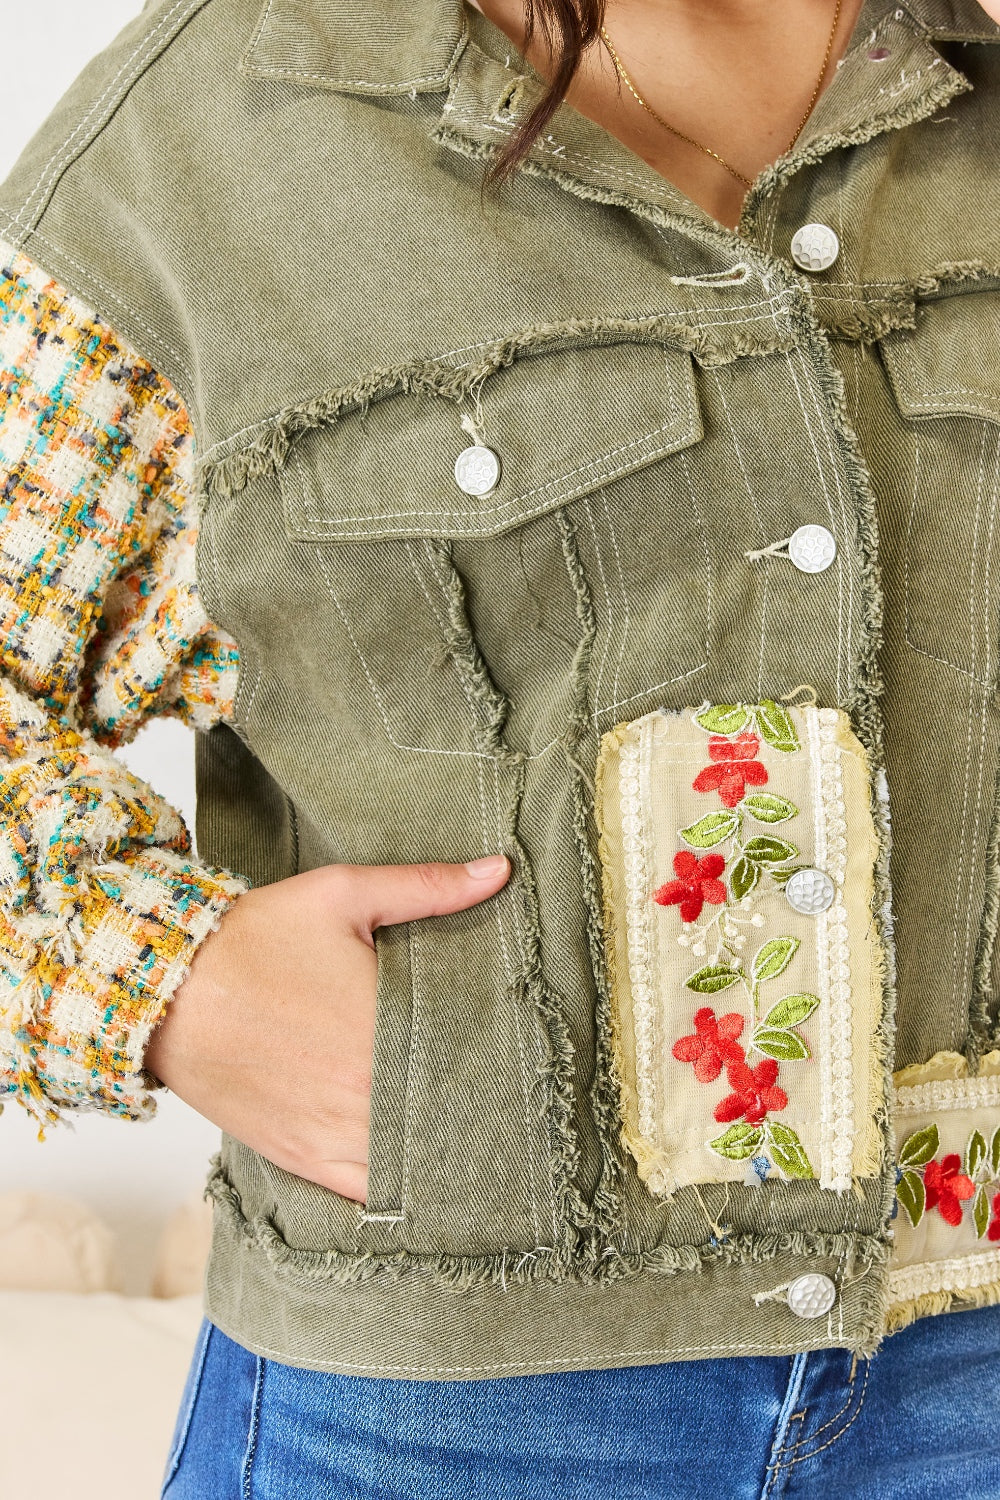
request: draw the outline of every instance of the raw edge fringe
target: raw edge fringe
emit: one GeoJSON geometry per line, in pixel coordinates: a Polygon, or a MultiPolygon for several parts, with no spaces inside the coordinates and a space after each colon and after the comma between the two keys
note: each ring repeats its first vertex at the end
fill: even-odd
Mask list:
{"type": "MultiPolygon", "coordinates": [[[[617,1080],[621,1105],[619,1138],[635,1161],[639,1177],[646,1183],[653,1172],[659,1173],[670,1190],[657,1195],[666,1198],[673,1190],[673,1173],[669,1160],[647,1141],[638,1129],[639,1103],[637,1088],[632,1080],[621,1040],[622,1024],[617,959],[619,926],[616,911],[616,895],[606,877],[603,883],[604,925],[607,936],[608,1002],[608,1024],[611,1046],[611,1060],[617,1080]]],[[[603,870],[607,871],[612,864],[603,810],[608,794],[606,786],[610,764],[615,761],[615,775],[620,748],[629,731],[631,721],[622,721],[604,733],[595,771],[595,792],[594,807],[599,829],[598,850],[603,870]]]]}
{"type": "Polygon", "coordinates": [[[795,148],[767,167],[755,183],[744,209],[744,217],[755,212],[758,205],[777,192],[801,167],[814,164],[833,151],[849,146],[863,144],[888,130],[905,127],[925,119],[963,93],[971,91],[973,84],[961,75],[953,72],[952,76],[929,88],[921,96],[871,119],[862,126],[849,131],[827,133],[803,147],[795,148]]]}
{"type": "MultiPolygon", "coordinates": [[[[138,1101],[133,1108],[113,1108],[106,1096],[85,1095],[54,1098],[47,1094],[38,1073],[37,1044],[20,1035],[25,1022],[35,1020],[44,998],[36,968],[31,969],[13,990],[6,1014],[0,1016],[0,1057],[14,1058],[13,1084],[0,1094],[0,1115],[9,1101],[16,1101],[38,1125],[37,1139],[41,1144],[47,1140],[46,1129],[59,1125],[72,1127],[73,1115],[99,1113],[140,1124],[154,1118],[158,1108],[155,1094],[166,1086],[141,1063],[152,1032],[164,1015],[174,993],[185,978],[200,943],[218,929],[223,917],[241,892],[234,888],[216,893],[205,905],[201,919],[188,930],[191,941],[189,963],[157,988],[158,1008],[133,1028],[129,1038],[129,1052],[135,1060],[131,1074],[124,1074],[124,1085],[138,1093],[138,1101]]],[[[67,928],[61,928],[42,945],[49,951],[68,938],[67,928]]],[[[249,888],[249,879],[236,873],[228,878],[249,888]]],[[[45,918],[38,916],[35,923],[40,924],[45,918]]]]}
{"type": "Polygon", "coordinates": [[[1000,913],[1000,767],[995,782],[993,821],[988,842],[984,906],[974,965],[969,1009],[968,1030],[963,1049],[970,1073],[977,1072],[984,1049],[1000,1042],[1000,1019],[995,1021],[990,1012],[994,994],[991,981],[1000,913]]]}
{"type": "Polygon", "coordinates": [[[929,1292],[904,1302],[890,1304],[885,1316],[885,1330],[887,1334],[898,1332],[920,1318],[950,1312],[958,1312],[1000,1303],[1000,1278],[978,1287],[953,1291],[929,1292]]]}
{"type": "MultiPolygon", "coordinates": [[[[832,363],[815,316],[804,300],[792,315],[801,329],[802,345],[809,351],[840,447],[856,518],[856,540],[862,556],[862,612],[863,644],[857,655],[856,683],[843,706],[869,759],[870,810],[878,836],[879,850],[874,869],[871,911],[884,961],[882,968],[882,1010],[872,1038],[872,1071],[880,1083],[874,1094],[873,1115],[882,1144],[880,1169],[883,1179],[882,1212],[882,1244],[892,1246],[887,1233],[895,1195],[895,1163],[893,1117],[893,1074],[896,995],[892,913],[889,874],[891,833],[880,699],[884,689],[879,662],[883,630],[883,605],[875,503],[859,451],[857,438],[847,414],[843,377],[832,363]]],[[[888,1281],[885,1277],[878,1288],[881,1321],[887,1307],[888,1281]]]]}
{"type": "MultiPolygon", "coordinates": [[[[887,1247],[876,1238],[855,1233],[825,1233],[797,1231],[768,1235],[737,1235],[701,1245],[685,1246],[659,1245],[644,1252],[585,1262],[569,1262],[553,1247],[526,1249],[510,1248],[493,1255],[469,1257],[401,1251],[389,1253],[297,1250],[289,1245],[268,1217],[251,1221],[243,1214],[241,1196],[229,1181],[219,1153],[215,1153],[202,1197],[211,1199],[249,1249],[262,1249],[270,1262],[281,1275],[344,1285],[365,1282],[382,1273],[396,1281],[409,1272],[424,1274],[437,1284],[459,1291],[476,1284],[526,1283],[541,1280],[570,1281],[595,1284],[626,1280],[645,1273],[672,1275],[680,1273],[698,1274],[715,1264],[763,1263],[785,1253],[810,1257],[844,1258],[864,1268],[861,1274],[887,1261],[887,1247]]],[[[874,1318],[875,1302],[866,1307],[862,1321],[867,1326],[874,1318]]]]}
{"type": "Polygon", "coordinates": [[[589,1210],[574,1180],[579,1163],[579,1146],[574,1124],[576,1103],[574,1079],[575,1053],[565,1018],[566,1000],[544,975],[541,959],[540,905],[532,865],[517,831],[526,770],[524,753],[511,749],[503,733],[510,703],[496,686],[476,640],[468,612],[465,585],[455,565],[450,545],[434,547],[443,572],[449,616],[446,649],[458,672],[477,718],[476,731],[477,748],[515,772],[506,834],[514,859],[511,879],[516,880],[522,896],[525,951],[522,971],[513,980],[507,992],[512,1005],[521,1010],[527,1004],[536,1014],[548,1053],[537,1071],[545,1089],[545,1107],[541,1117],[549,1132],[549,1170],[560,1226],[557,1256],[568,1261],[578,1250],[579,1230],[588,1224],[589,1210]]]}
{"type": "MultiPolygon", "coordinates": [[[[595,1234],[604,1236],[604,1242],[622,1231],[623,1162],[615,1140],[614,1128],[618,1117],[617,1072],[610,1043],[608,978],[601,918],[599,878],[587,831],[587,815],[592,814],[594,787],[579,762],[580,748],[590,728],[587,691],[591,658],[597,626],[590,593],[578,547],[575,527],[564,507],[556,512],[566,565],[574,595],[581,636],[571,669],[574,693],[570,722],[563,739],[572,784],[574,833],[581,870],[581,882],[586,906],[588,947],[596,989],[595,1012],[595,1068],[590,1093],[592,1112],[602,1149],[601,1175],[591,1202],[591,1226],[595,1234]]],[[[600,1255],[603,1247],[593,1244],[590,1253],[600,1255]]]]}
{"type": "MultiPolygon", "coordinates": [[[[529,350],[542,351],[569,339],[633,338],[642,343],[667,343],[698,356],[707,364],[715,348],[709,330],[700,330],[669,314],[657,314],[643,319],[600,317],[530,325],[515,335],[488,346],[476,363],[457,368],[443,360],[424,359],[393,367],[378,367],[354,385],[329,389],[307,403],[282,410],[270,419],[258,437],[242,449],[215,457],[207,454],[195,462],[201,487],[229,497],[251,481],[284,466],[292,441],[311,429],[333,424],[350,411],[366,412],[373,400],[393,394],[431,394],[458,402],[466,398],[477,383],[513,363],[517,356],[529,350]]],[[[741,353],[775,352],[792,348],[791,339],[776,337],[764,346],[757,340],[735,341],[715,363],[727,362],[741,353]]]]}
{"type": "MultiPolygon", "coordinates": [[[[835,314],[823,315],[823,330],[829,337],[843,341],[867,344],[874,343],[892,332],[916,329],[915,300],[908,286],[901,284],[898,303],[891,306],[885,305],[882,298],[878,308],[868,308],[840,316],[835,314]]],[[[859,294],[864,291],[863,283],[859,289],[859,294]]]]}

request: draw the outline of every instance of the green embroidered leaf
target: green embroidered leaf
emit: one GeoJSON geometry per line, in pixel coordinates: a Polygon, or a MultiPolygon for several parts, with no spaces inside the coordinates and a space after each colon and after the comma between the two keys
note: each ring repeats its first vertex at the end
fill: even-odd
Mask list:
{"type": "Polygon", "coordinates": [[[905,1170],[896,1186],[896,1196],[914,1227],[918,1225],[925,1211],[926,1195],[923,1179],[917,1171],[905,1170]]]}
{"type": "Polygon", "coordinates": [[[974,1199],[973,1214],[977,1235],[981,1239],[986,1232],[990,1218],[990,1213],[988,1196],[984,1187],[980,1186],[977,1191],[974,1199]]]}
{"type": "Polygon", "coordinates": [[[787,1176],[799,1178],[811,1178],[815,1175],[801,1142],[795,1131],[789,1127],[776,1122],[768,1121],[768,1131],[771,1153],[776,1163],[787,1176]]]}
{"type": "Polygon", "coordinates": [[[914,1133],[904,1142],[899,1155],[899,1164],[904,1167],[916,1167],[925,1165],[936,1155],[939,1145],[939,1134],[936,1122],[914,1133]]]}
{"type": "Polygon", "coordinates": [[[766,823],[776,823],[789,819],[798,813],[798,808],[786,799],[770,793],[756,793],[744,797],[741,806],[757,820],[766,823]]]}
{"type": "Polygon", "coordinates": [[[698,848],[711,848],[734,834],[739,825],[739,815],[731,811],[709,813],[687,828],[680,830],[681,836],[692,846],[698,848]]]}
{"type": "Polygon", "coordinates": [[[772,700],[763,699],[756,709],[756,720],[763,738],[776,749],[788,753],[800,750],[800,742],[791,718],[784,708],[772,700]]]}
{"type": "Polygon", "coordinates": [[[728,988],[739,979],[741,971],[725,964],[705,966],[688,977],[685,981],[686,986],[699,993],[712,994],[728,988]]]}
{"type": "Polygon", "coordinates": [[[819,997],[808,993],[787,995],[774,1006],[763,1018],[763,1024],[768,1027],[785,1028],[799,1024],[810,1016],[820,1003],[819,997]]]}
{"type": "Polygon", "coordinates": [[[738,900],[749,894],[758,885],[761,875],[761,866],[745,858],[741,857],[733,867],[730,877],[730,887],[733,897],[738,900]]]}
{"type": "Polygon", "coordinates": [[[727,1129],[724,1134],[708,1143],[720,1155],[732,1160],[743,1160],[757,1154],[763,1141],[764,1133],[762,1126],[753,1127],[744,1122],[738,1122],[727,1129]]]}
{"type": "Polygon", "coordinates": [[[757,862],[767,864],[783,862],[795,857],[799,852],[796,846],[772,836],[760,836],[750,839],[744,847],[745,856],[757,862]]]}
{"type": "Polygon", "coordinates": [[[756,984],[775,977],[784,971],[800,944],[799,939],[786,936],[769,940],[762,945],[755,954],[752,965],[752,978],[756,984]]]}
{"type": "Polygon", "coordinates": [[[726,735],[733,735],[743,729],[747,720],[747,709],[742,705],[713,705],[695,715],[696,722],[710,732],[726,735]]]}
{"type": "Polygon", "coordinates": [[[964,1165],[963,1169],[966,1175],[974,1178],[979,1167],[986,1158],[987,1154],[987,1146],[984,1135],[977,1129],[972,1132],[967,1143],[964,1155],[964,1165]]]}
{"type": "Polygon", "coordinates": [[[990,1152],[990,1157],[991,1167],[995,1177],[1000,1172],[1000,1126],[994,1133],[991,1141],[990,1152]]]}
{"type": "Polygon", "coordinates": [[[784,868],[779,868],[771,869],[769,873],[771,880],[777,887],[782,888],[786,885],[791,875],[801,869],[810,868],[805,865],[795,865],[784,868]]]}
{"type": "Polygon", "coordinates": [[[761,1025],[753,1034],[753,1044],[766,1055],[777,1060],[800,1060],[811,1056],[810,1051],[799,1034],[791,1030],[770,1028],[761,1025]]]}

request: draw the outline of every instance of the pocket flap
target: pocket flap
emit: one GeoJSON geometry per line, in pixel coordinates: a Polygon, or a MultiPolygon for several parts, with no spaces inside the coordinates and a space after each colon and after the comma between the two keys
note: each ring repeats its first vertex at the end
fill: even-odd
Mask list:
{"type": "MultiPolygon", "coordinates": [[[[345,541],[397,537],[486,537],[500,533],[699,440],[702,428],[691,355],[659,343],[620,342],[569,346],[522,358],[491,373],[481,384],[478,403],[427,390],[400,393],[397,385],[362,411],[359,406],[296,439],[281,474],[285,520],[291,538],[306,541],[345,541]],[[461,424],[463,416],[474,418],[482,440],[499,458],[499,480],[487,495],[466,494],[456,481],[455,460],[473,441],[461,424]]],[[[455,366],[440,365],[440,384],[455,383],[455,366]]]]}
{"type": "Polygon", "coordinates": [[[897,401],[903,414],[915,418],[957,414],[976,416],[1000,422],[1000,290],[980,290],[944,297],[917,305],[915,329],[895,332],[882,338],[880,346],[897,401]]]}

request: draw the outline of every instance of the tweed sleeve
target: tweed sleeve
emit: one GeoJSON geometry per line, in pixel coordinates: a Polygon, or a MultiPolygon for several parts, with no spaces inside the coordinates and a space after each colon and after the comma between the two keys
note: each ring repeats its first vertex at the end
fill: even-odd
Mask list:
{"type": "Polygon", "coordinates": [[[179,813],[113,753],[154,716],[173,715],[201,730],[231,716],[238,662],[237,646],[206,619],[196,586],[194,444],[187,414],[176,390],[90,310],[23,253],[0,243],[0,1039],[0,1098],[13,1097],[37,1119],[40,1134],[70,1111],[95,1110],[135,1120],[153,1116],[160,1082],[141,1065],[148,1039],[203,941],[250,882],[236,872],[206,867],[193,859],[189,831],[179,813]]]}

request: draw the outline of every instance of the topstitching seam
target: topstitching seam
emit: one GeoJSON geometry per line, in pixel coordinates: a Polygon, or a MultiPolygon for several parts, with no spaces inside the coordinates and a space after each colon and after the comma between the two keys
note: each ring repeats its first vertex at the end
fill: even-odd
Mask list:
{"type": "MultiPolygon", "coordinates": [[[[136,70],[133,76],[118,93],[100,126],[95,129],[91,139],[115,111],[126,95],[133,82],[139,77],[150,58],[139,56],[179,10],[183,10],[186,3],[189,14],[193,14],[205,4],[207,0],[177,0],[174,4],[143,37],[80,122],[41,170],[39,179],[18,213],[9,219],[0,234],[5,238],[11,233],[15,224],[28,231],[28,223],[25,218],[35,199],[44,198],[72,157],[75,139],[85,128],[112,92],[123,74],[135,64],[136,70]]],[[[79,155],[89,145],[89,141],[81,144],[79,155]]]]}
{"type": "MultiPolygon", "coordinates": [[[[538,1162],[533,1146],[531,1123],[531,1104],[527,1074],[527,1063],[520,1015],[515,1005],[511,1012],[518,1045],[524,1103],[525,1143],[530,1159],[529,1182],[533,1218],[536,1234],[535,1249],[541,1248],[541,1236],[538,1195],[536,1189],[536,1174],[538,1162]]],[[[500,902],[495,902],[494,912],[503,958],[509,981],[514,979],[514,972],[503,924],[500,902]]],[[[477,758],[476,765],[482,821],[483,847],[487,851],[487,817],[483,758],[477,758]]],[[[499,768],[496,756],[488,756],[492,763],[497,836],[499,841],[502,832],[499,787],[499,768]]],[[[503,888],[503,895],[511,909],[516,933],[523,950],[523,934],[518,922],[517,905],[509,880],[503,888]]],[[[429,564],[442,596],[446,597],[445,588],[432,547],[428,538],[424,543],[429,564]]],[[[425,596],[442,629],[445,620],[426,588],[425,596]]],[[[463,688],[474,726],[475,714],[471,693],[463,681],[463,688]]],[[[554,1196],[550,1196],[554,1238],[558,1233],[556,1221],[554,1196]]]]}
{"type": "MultiPolygon", "coordinates": [[[[817,467],[817,474],[823,490],[823,495],[830,521],[837,525],[827,477],[807,410],[791,353],[787,357],[789,373],[793,381],[817,467]]],[[[838,552],[837,565],[838,607],[838,627],[837,688],[838,698],[842,697],[844,640],[843,617],[844,608],[843,587],[844,561],[838,552]]]]}
{"type": "Polygon", "coordinates": [[[779,1461],[779,1469],[789,1469],[799,1463],[807,1461],[827,1450],[840,1440],[857,1419],[861,1412],[865,1403],[871,1368],[871,1361],[867,1360],[865,1376],[856,1409],[843,1427],[823,1444],[807,1453],[797,1454],[786,1461],[779,1461]]]}
{"type": "MultiPolygon", "coordinates": [[[[665,1354],[694,1354],[724,1350],[736,1350],[760,1352],[768,1354],[801,1353],[798,1343],[726,1342],[690,1346],[670,1346],[617,1350],[615,1358],[638,1359],[665,1354]]],[[[386,1364],[338,1360],[322,1369],[365,1369],[375,1371],[409,1371],[425,1373],[468,1373],[509,1368],[523,1369],[537,1363],[531,1360],[508,1360],[474,1365],[386,1364]]],[[[560,1364],[592,1368],[591,1357],[585,1355],[560,1358],[560,1364]]],[[[262,1344],[257,1346],[264,1355],[272,1355],[287,1362],[288,1350],[274,1350],[262,1344]]],[[[225,1328],[212,1313],[212,1321],[225,1332],[225,1328]]]]}

